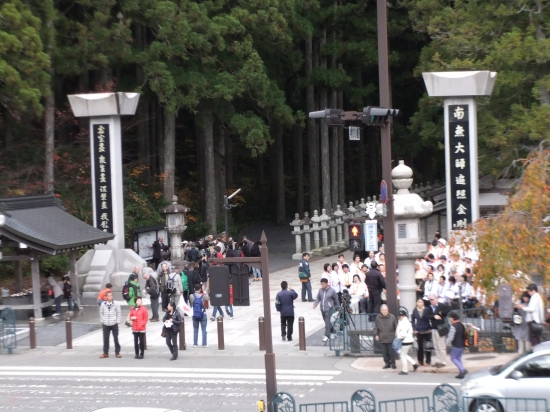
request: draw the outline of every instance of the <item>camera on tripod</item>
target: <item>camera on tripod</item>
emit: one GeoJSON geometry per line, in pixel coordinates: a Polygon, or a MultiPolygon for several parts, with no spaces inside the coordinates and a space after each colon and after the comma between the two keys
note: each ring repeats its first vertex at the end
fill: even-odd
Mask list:
{"type": "Polygon", "coordinates": [[[351,295],[350,295],[348,290],[346,289],[344,289],[342,293],[342,299],[341,297],[342,302],[342,306],[345,312],[347,313],[351,313],[352,311],[350,307],[351,301],[351,295]]]}

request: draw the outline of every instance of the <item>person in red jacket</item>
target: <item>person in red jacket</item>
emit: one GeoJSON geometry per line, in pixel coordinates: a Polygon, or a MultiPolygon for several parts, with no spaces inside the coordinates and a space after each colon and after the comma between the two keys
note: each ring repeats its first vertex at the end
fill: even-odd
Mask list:
{"type": "Polygon", "coordinates": [[[145,336],[146,330],[146,325],[148,321],[148,313],[147,308],[142,306],[142,298],[138,296],[135,300],[135,306],[130,311],[129,317],[132,323],[132,329],[134,336],[135,359],[143,359],[144,357],[145,336]]]}

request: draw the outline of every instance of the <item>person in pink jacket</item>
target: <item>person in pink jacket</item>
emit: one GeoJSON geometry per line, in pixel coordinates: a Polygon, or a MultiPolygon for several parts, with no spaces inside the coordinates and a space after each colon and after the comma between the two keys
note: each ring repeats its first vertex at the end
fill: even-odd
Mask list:
{"type": "Polygon", "coordinates": [[[144,357],[145,336],[146,330],[146,325],[148,321],[148,313],[147,309],[142,304],[142,297],[137,297],[135,301],[135,306],[130,311],[129,317],[132,323],[132,329],[134,336],[135,359],[143,359],[144,357]]]}

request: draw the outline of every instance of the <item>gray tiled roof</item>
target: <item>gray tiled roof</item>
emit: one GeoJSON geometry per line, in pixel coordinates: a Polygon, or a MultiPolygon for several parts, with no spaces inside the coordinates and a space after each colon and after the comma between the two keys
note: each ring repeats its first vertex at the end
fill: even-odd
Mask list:
{"type": "Polygon", "coordinates": [[[99,230],[73,216],[62,209],[54,195],[43,195],[39,196],[29,196],[0,199],[0,212],[6,215],[6,221],[3,227],[0,227],[0,234],[15,241],[23,243],[34,249],[53,254],[63,250],[85,247],[106,242],[114,238],[113,234],[99,230]]]}

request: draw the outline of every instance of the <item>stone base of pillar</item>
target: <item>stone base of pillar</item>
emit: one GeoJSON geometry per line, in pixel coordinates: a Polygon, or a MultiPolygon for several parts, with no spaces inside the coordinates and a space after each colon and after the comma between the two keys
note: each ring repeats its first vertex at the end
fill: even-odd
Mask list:
{"type": "Polygon", "coordinates": [[[320,248],[318,249],[312,249],[311,253],[315,255],[321,255],[322,253],[322,249],[320,248]]]}
{"type": "Polygon", "coordinates": [[[346,242],[342,240],[343,241],[340,241],[336,242],[336,246],[339,250],[340,249],[346,248],[346,242]]]}
{"type": "Polygon", "coordinates": [[[302,260],[302,253],[297,253],[292,255],[292,260],[294,260],[298,261],[302,260]]]}
{"type": "Polygon", "coordinates": [[[331,246],[321,247],[321,255],[326,256],[328,256],[334,253],[332,250],[331,246]]]}

